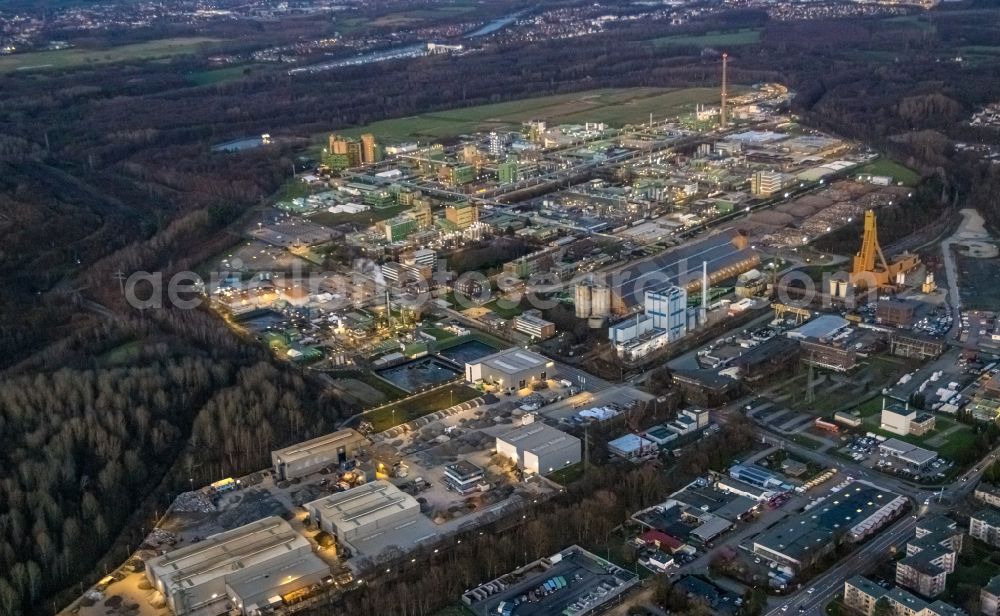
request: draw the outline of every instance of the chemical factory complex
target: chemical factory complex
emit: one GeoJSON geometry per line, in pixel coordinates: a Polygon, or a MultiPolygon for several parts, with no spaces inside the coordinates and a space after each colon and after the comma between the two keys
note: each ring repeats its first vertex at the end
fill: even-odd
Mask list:
{"type": "Polygon", "coordinates": [[[529,523],[533,513],[600,466],[646,465],[657,474],[686,468],[736,425],[750,426],[755,446],[654,505],[630,512],[603,544],[562,546],[552,555],[524,545],[522,566],[467,590],[456,609],[475,614],[584,616],[620,606],[661,576],[715,613],[744,614],[744,597],[764,592],[762,613],[824,613],[828,604],[866,614],[954,615],[962,593],[974,593],[995,610],[999,577],[955,592],[945,579],[966,567],[951,544],[968,523],[972,546],[1000,546],[999,488],[980,481],[995,452],[987,429],[1000,415],[1000,323],[993,314],[961,310],[952,254],[927,255],[941,240],[883,242],[879,214],[914,197],[899,177],[874,172],[877,156],[867,146],[804,127],[785,111],[792,93],[777,83],[729,91],[723,54],[720,104],[624,127],[589,122],[551,126],[544,118],[504,129],[493,127],[442,143],[384,143],[379,135],[330,136],[314,169],[295,178],[298,196],[273,204],[249,224],[239,244],[214,263],[203,294],[228,323],[325,384],[357,412],[329,435],[302,426],[302,441],[271,452],[272,466],[244,477],[224,477],[179,495],[127,563],[82,595],[73,614],[103,616],[102,593],[111,586],[145,614],[282,614],[330,602],[362,584],[388,583],[397,570],[445,555],[465,538],[529,523]],[[859,229],[835,251],[823,241],[846,228],[859,229]]]}

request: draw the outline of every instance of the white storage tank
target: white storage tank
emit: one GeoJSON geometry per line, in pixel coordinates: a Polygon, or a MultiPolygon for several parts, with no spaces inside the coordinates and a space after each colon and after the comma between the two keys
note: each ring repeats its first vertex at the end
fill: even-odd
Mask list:
{"type": "Polygon", "coordinates": [[[589,283],[577,283],[575,290],[575,316],[580,319],[591,317],[592,295],[592,289],[589,283]]]}
{"type": "Polygon", "coordinates": [[[592,316],[601,317],[606,317],[610,315],[611,305],[611,291],[608,286],[598,285],[591,288],[591,312],[592,316]]]}

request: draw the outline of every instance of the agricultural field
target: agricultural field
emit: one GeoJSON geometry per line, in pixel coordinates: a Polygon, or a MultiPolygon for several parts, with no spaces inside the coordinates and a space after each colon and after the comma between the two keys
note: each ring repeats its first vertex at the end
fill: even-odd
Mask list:
{"type": "MultiPolygon", "coordinates": [[[[613,126],[647,121],[651,112],[655,118],[678,115],[693,109],[696,104],[717,102],[719,91],[715,88],[666,89],[656,88],[628,88],[624,89],[607,89],[544,97],[436,112],[382,121],[342,131],[344,135],[355,136],[368,132],[374,133],[382,141],[443,138],[492,129],[513,129],[529,119],[542,119],[552,124],[594,122],[605,122],[613,126]]],[[[744,92],[745,88],[733,86],[732,91],[735,95],[744,92]]]]}
{"type": "Polygon", "coordinates": [[[921,179],[920,175],[916,172],[896,162],[886,158],[879,158],[856,170],[858,174],[866,174],[886,176],[892,177],[895,182],[900,182],[906,186],[915,186],[921,179]]]}
{"type": "Polygon", "coordinates": [[[90,65],[153,59],[200,52],[221,41],[218,39],[200,37],[163,39],[105,49],[91,49],[75,48],[0,56],[0,73],[23,70],[36,70],[74,68],[90,65]]]}
{"type": "Polygon", "coordinates": [[[690,35],[676,35],[654,39],[650,42],[659,47],[692,45],[706,47],[713,46],[736,46],[756,44],[760,41],[761,29],[757,28],[748,28],[732,31],[713,31],[702,34],[690,35]]]}

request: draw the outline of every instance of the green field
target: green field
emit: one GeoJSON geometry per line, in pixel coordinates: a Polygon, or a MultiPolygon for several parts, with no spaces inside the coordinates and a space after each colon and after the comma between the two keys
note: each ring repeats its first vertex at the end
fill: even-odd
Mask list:
{"type": "Polygon", "coordinates": [[[222,68],[195,72],[188,75],[188,80],[195,85],[211,85],[239,79],[251,73],[255,68],[250,65],[239,65],[222,68]]]}
{"type": "MultiPolygon", "coordinates": [[[[596,89],[572,94],[556,95],[424,114],[376,122],[367,126],[351,128],[340,132],[351,137],[370,132],[383,140],[402,140],[418,138],[443,138],[484,130],[518,128],[522,122],[532,119],[546,120],[549,124],[595,122],[604,122],[615,126],[648,121],[650,113],[660,119],[692,110],[696,104],[717,102],[719,91],[715,88],[694,88],[673,90],[658,88],[596,89]]],[[[732,89],[734,94],[742,93],[746,89],[735,85],[732,89]]]]}
{"type": "Polygon", "coordinates": [[[857,173],[862,175],[866,174],[888,176],[892,177],[895,182],[900,182],[906,186],[915,186],[921,179],[920,175],[916,172],[896,162],[886,158],[879,158],[874,161],[858,169],[857,173]]]}
{"type": "Polygon", "coordinates": [[[920,14],[914,15],[906,15],[890,17],[882,20],[881,21],[887,24],[898,26],[906,26],[916,28],[930,32],[936,31],[935,25],[926,19],[920,14]]]}
{"type": "Polygon", "coordinates": [[[687,45],[707,47],[712,46],[736,46],[756,44],[760,41],[761,29],[755,28],[748,28],[732,31],[715,31],[693,35],[676,35],[652,39],[652,43],[658,47],[673,46],[683,46],[687,45]]]}
{"type": "Polygon", "coordinates": [[[0,56],[0,72],[8,72],[18,70],[71,68],[89,65],[151,59],[193,53],[209,48],[220,40],[203,37],[188,37],[163,39],[105,49],[87,49],[77,48],[49,51],[42,51],[0,56]]]}
{"type": "Polygon", "coordinates": [[[371,422],[375,431],[380,432],[395,426],[423,416],[478,397],[480,392],[461,384],[452,384],[421,395],[411,397],[383,407],[365,416],[366,420],[371,422]]]}

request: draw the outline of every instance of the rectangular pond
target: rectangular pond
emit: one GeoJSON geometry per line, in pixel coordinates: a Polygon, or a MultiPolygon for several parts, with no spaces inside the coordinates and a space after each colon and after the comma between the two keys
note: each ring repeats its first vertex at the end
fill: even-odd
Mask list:
{"type": "Polygon", "coordinates": [[[378,375],[404,390],[410,393],[451,380],[461,372],[446,362],[436,357],[425,357],[390,368],[378,371],[378,375]]]}
{"type": "Polygon", "coordinates": [[[462,365],[472,362],[497,352],[497,350],[491,346],[477,340],[470,340],[439,352],[438,355],[462,365]]]}

